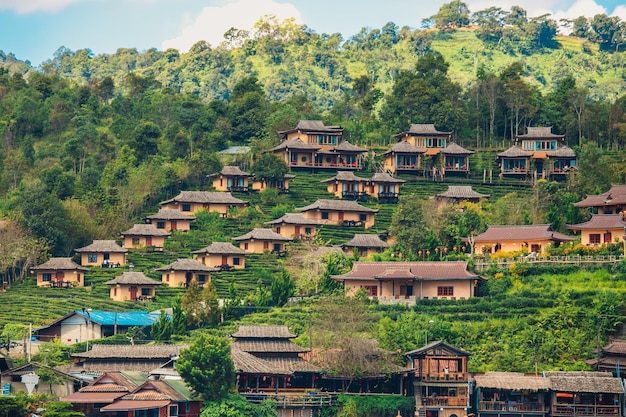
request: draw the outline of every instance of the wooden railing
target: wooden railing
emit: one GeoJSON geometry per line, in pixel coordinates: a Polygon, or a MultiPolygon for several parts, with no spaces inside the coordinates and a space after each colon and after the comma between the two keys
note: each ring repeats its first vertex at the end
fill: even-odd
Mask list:
{"type": "Polygon", "coordinates": [[[475,267],[479,270],[483,270],[492,266],[503,267],[507,268],[514,263],[525,262],[536,264],[574,264],[578,265],[589,264],[596,264],[615,263],[624,259],[624,254],[619,255],[597,256],[584,256],[580,255],[562,256],[523,256],[512,258],[500,258],[493,260],[488,257],[484,258],[480,257],[475,257],[475,267]]]}
{"type": "Polygon", "coordinates": [[[619,406],[588,405],[552,405],[552,415],[555,416],[619,416],[619,406]]]}
{"type": "Polygon", "coordinates": [[[319,407],[335,405],[337,401],[337,395],[314,392],[309,393],[297,394],[282,394],[244,393],[240,394],[249,402],[254,403],[260,403],[265,400],[272,400],[276,402],[277,407],[285,408],[288,407],[319,407]]]}
{"type": "Polygon", "coordinates": [[[542,403],[526,402],[520,403],[516,402],[502,401],[479,401],[479,411],[507,411],[530,412],[544,412],[545,408],[542,403]]]}
{"type": "Polygon", "coordinates": [[[422,405],[429,406],[467,406],[467,397],[463,396],[456,397],[444,396],[438,396],[436,397],[428,397],[422,398],[422,405]]]}

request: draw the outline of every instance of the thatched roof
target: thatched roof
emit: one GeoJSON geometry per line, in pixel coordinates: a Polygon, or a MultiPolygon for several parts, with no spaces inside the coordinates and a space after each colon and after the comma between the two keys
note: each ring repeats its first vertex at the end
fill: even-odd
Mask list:
{"type": "Polygon", "coordinates": [[[384,173],[374,173],[370,180],[370,182],[375,183],[394,183],[401,184],[407,182],[404,180],[395,178],[385,171],[384,173]]]}
{"type": "Polygon", "coordinates": [[[123,236],[170,236],[170,233],[160,229],[157,229],[154,225],[150,224],[135,224],[132,228],[122,233],[123,236]]]}
{"type": "Polygon", "coordinates": [[[146,219],[151,220],[191,220],[189,221],[195,220],[196,217],[191,215],[185,214],[178,210],[168,209],[160,209],[157,213],[147,216],[146,219]]]}
{"type": "Polygon", "coordinates": [[[230,192],[193,191],[182,191],[174,198],[159,203],[162,205],[169,203],[188,203],[211,204],[221,204],[244,205],[249,203],[232,196],[230,192]]]}
{"type": "Polygon", "coordinates": [[[245,251],[235,246],[229,242],[213,242],[208,246],[199,250],[193,251],[190,253],[195,254],[209,254],[232,255],[245,255],[246,253],[245,251]]]}
{"type": "Polygon", "coordinates": [[[142,272],[128,271],[112,280],[104,282],[104,285],[161,285],[162,283],[154,280],[148,277],[142,272]]]}
{"type": "Polygon", "coordinates": [[[497,158],[528,158],[533,155],[531,154],[533,153],[529,152],[523,150],[517,146],[514,145],[505,151],[497,154],[497,158]]]}
{"type": "Polygon", "coordinates": [[[231,334],[231,337],[236,338],[244,338],[265,339],[269,338],[282,339],[288,339],[297,337],[297,335],[290,332],[287,326],[276,325],[272,326],[250,325],[240,325],[237,332],[231,334]]]}
{"type": "Polygon", "coordinates": [[[284,224],[305,225],[309,225],[320,226],[324,223],[309,219],[305,217],[300,213],[285,213],[282,217],[265,223],[270,225],[279,224],[284,224]]]}
{"type": "Polygon", "coordinates": [[[121,253],[125,253],[129,250],[120,246],[113,240],[95,240],[89,245],[81,248],[75,249],[75,252],[81,253],[84,252],[98,252],[121,253]]]}
{"type": "Polygon", "coordinates": [[[342,247],[372,248],[386,248],[391,246],[385,242],[381,240],[379,236],[374,234],[355,234],[352,239],[342,244],[342,247]]]}
{"type": "Polygon", "coordinates": [[[320,146],[309,144],[304,142],[299,138],[289,140],[285,140],[281,143],[275,147],[271,149],[271,151],[286,150],[286,149],[305,150],[315,151],[320,149],[320,146]]]}
{"type": "Polygon", "coordinates": [[[351,171],[338,171],[334,177],[322,180],[319,182],[326,183],[335,181],[348,182],[364,182],[368,180],[357,176],[351,171]]]}
{"type": "Polygon", "coordinates": [[[80,358],[88,358],[111,359],[115,358],[130,359],[171,359],[171,357],[179,355],[180,351],[189,347],[189,345],[112,345],[94,344],[92,349],[86,352],[72,353],[70,356],[80,358]]]}
{"type": "Polygon", "coordinates": [[[609,393],[624,394],[624,389],[619,378],[614,377],[610,372],[597,372],[571,371],[569,372],[545,372],[544,375],[550,378],[552,385],[552,390],[557,391],[575,393],[609,393]]]}
{"type": "Polygon", "coordinates": [[[476,375],[475,378],[476,387],[483,388],[487,388],[513,390],[529,390],[534,391],[551,389],[551,380],[542,376],[528,375],[522,373],[510,372],[488,372],[483,375],[476,375]]]}
{"type": "Polygon", "coordinates": [[[200,272],[216,272],[220,270],[219,268],[213,268],[205,265],[198,261],[194,259],[179,259],[174,262],[160,268],[156,269],[156,271],[177,271],[200,272]]]}
{"type": "Polygon", "coordinates": [[[295,209],[298,211],[321,210],[348,211],[357,212],[372,213],[376,213],[380,210],[366,207],[359,204],[355,201],[349,200],[338,200],[322,199],[318,199],[313,203],[307,206],[295,209]]]}
{"type": "Polygon", "coordinates": [[[421,135],[427,136],[428,135],[441,136],[443,135],[448,136],[452,134],[452,132],[437,131],[434,124],[411,124],[409,130],[406,132],[401,133],[395,136],[398,137],[408,135],[414,136],[421,135]]]}
{"type": "Polygon", "coordinates": [[[417,154],[421,154],[425,153],[425,150],[414,146],[407,142],[403,140],[396,143],[388,150],[384,154],[396,153],[417,154]]]}
{"type": "Polygon", "coordinates": [[[292,241],[293,239],[285,237],[277,233],[270,229],[262,228],[256,228],[251,231],[243,235],[237,237],[233,237],[232,240],[239,241],[251,240],[272,241],[292,241]]]}
{"type": "Polygon", "coordinates": [[[516,138],[523,139],[560,139],[564,138],[564,135],[559,135],[552,133],[552,127],[530,127],[530,126],[526,128],[527,130],[527,134],[518,134],[516,138]]]}
{"type": "Polygon", "coordinates": [[[465,199],[473,199],[488,198],[491,196],[488,194],[482,194],[477,192],[473,190],[472,186],[449,186],[445,192],[435,195],[438,197],[448,198],[465,199]]]}
{"type": "Polygon", "coordinates": [[[34,267],[31,269],[35,271],[42,270],[67,270],[84,271],[88,271],[88,268],[83,267],[79,265],[74,262],[68,257],[56,257],[52,258],[42,264],[34,267]]]}
{"type": "Polygon", "coordinates": [[[209,174],[208,177],[223,176],[229,176],[248,177],[252,175],[252,174],[243,171],[237,166],[224,166],[220,172],[216,173],[209,174]]]}
{"type": "Polygon", "coordinates": [[[474,151],[470,151],[464,148],[455,142],[452,142],[447,145],[442,152],[443,154],[452,155],[469,155],[474,154],[474,151]]]}
{"type": "Polygon", "coordinates": [[[254,354],[264,354],[287,353],[296,353],[296,354],[308,352],[308,349],[299,346],[287,339],[266,339],[268,340],[258,339],[253,340],[245,339],[236,339],[231,346],[242,351],[254,354]]]}
{"type": "Polygon", "coordinates": [[[350,143],[349,141],[345,140],[335,146],[331,149],[336,152],[346,152],[363,153],[367,152],[367,149],[363,148],[360,147],[350,143]]]}

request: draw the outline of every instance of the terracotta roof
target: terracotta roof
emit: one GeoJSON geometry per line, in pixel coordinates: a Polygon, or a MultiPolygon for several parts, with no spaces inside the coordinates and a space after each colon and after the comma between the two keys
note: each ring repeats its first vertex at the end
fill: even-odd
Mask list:
{"type": "Polygon", "coordinates": [[[450,135],[452,132],[437,131],[434,124],[411,124],[409,130],[400,134],[395,136],[399,136],[407,134],[416,135],[450,135]]]}
{"type": "Polygon", "coordinates": [[[146,219],[163,220],[189,220],[191,221],[197,217],[183,213],[181,211],[173,209],[165,209],[161,208],[156,214],[150,215],[146,217],[146,219]]]}
{"type": "Polygon", "coordinates": [[[326,183],[334,181],[353,182],[363,182],[368,180],[361,177],[356,176],[353,171],[338,171],[334,177],[322,180],[319,182],[326,183]]]}
{"type": "Polygon", "coordinates": [[[594,393],[611,393],[624,394],[624,389],[619,378],[615,377],[609,372],[595,372],[573,371],[567,372],[544,372],[545,376],[550,378],[552,390],[557,391],[579,393],[585,392],[594,393]]]}
{"type": "Polygon", "coordinates": [[[181,191],[177,196],[171,199],[161,202],[160,205],[166,204],[171,202],[182,203],[218,204],[248,204],[248,202],[239,199],[232,196],[230,192],[195,191],[181,191]]]}
{"type": "Polygon", "coordinates": [[[626,204],[626,185],[613,185],[611,189],[604,193],[597,195],[590,195],[581,201],[574,203],[574,207],[595,207],[615,205],[626,204]]]}
{"type": "Polygon", "coordinates": [[[129,377],[126,373],[113,371],[99,377],[89,385],[80,389],[81,392],[119,392],[123,391],[128,392],[133,390],[140,385],[134,379],[129,377]]]}
{"type": "Polygon", "coordinates": [[[385,171],[384,173],[374,173],[371,179],[370,178],[370,182],[375,183],[394,183],[401,184],[406,182],[407,181],[395,178],[385,171]]]}
{"type": "Polygon", "coordinates": [[[342,247],[373,248],[386,248],[391,246],[385,242],[381,240],[379,236],[374,234],[355,234],[352,239],[342,244],[342,247]]]}
{"type": "Polygon", "coordinates": [[[300,213],[285,213],[282,217],[265,223],[268,224],[284,224],[307,225],[313,225],[318,226],[323,224],[323,223],[312,220],[305,217],[300,213]]]}
{"type": "Polygon", "coordinates": [[[264,359],[259,358],[249,353],[240,350],[235,347],[231,347],[231,357],[233,361],[235,369],[237,373],[268,375],[291,375],[292,372],[287,371],[280,367],[275,366],[264,359]]]}
{"type": "Polygon", "coordinates": [[[483,233],[474,238],[475,243],[476,242],[516,241],[529,240],[534,240],[549,239],[555,241],[572,241],[574,238],[558,232],[552,231],[550,224],[539,224],[535,225],[513,225],[491,226],[483,233]]]}
{"type": "Polygon", "coordinates": [[[443,149],[442,153],[452,155],[470,155],[475,153],[466,149],[462,147],[455,142],[454,142],[447,144],[446,148],[443,149]]]}
{"type": "Polygon", "coordinates": [[[626,226],[626,222],[621,214],[593,214],[589,221],[573,225],[567,225],[567,228],[574,231],[582,230],[615,229],[624,229],[626,226]]]}
{"type": "Polygon", "coordinates": [[[526,128],[527,130],[526,134],[517,135],[517,138],[524,139],[547,138],[564,138],[564,135],[559,135],[551,133],[552,127],[530,127],[530,126],[526,128]]]}
{"type": "Polygon", "coordinates": [[[67,270],[88,271],[89,269],[81,266],[72,261],[70,257],[54,257],[42,264],[31,268],[33,270],[67,270]]]}
{"type": "Polygon", "coordinates": [[[525,151],[518,147],[519,146],[514,145],[505,151],[497,154],[497,158],[520,158],[524,157],[527,158],[533,155],[531,154],[533,153],[525,151]]]}
{"type": "Polygon", "coordinates": [[[238,241],[251,240],[282,241],[292,241],[293,239],[285,237],[277,233],[270,229],[264,228],[256,228],[251,231],[243,235],[237,237],[233,237],[232,240],[238,241]]]}
{"type": "Polygon", "coordinates": [[[170,236],[170,233],[160,229],[157,229],[154,225],[150,224],[135,224],[132,228],[122,233],[123,236],[129,235],[130,236],[170,236]]]}
{"type": "Polygon", "coordinates": [[[353,152],[362,153],[367,152],[367,149],[363,148],[360,147],[350,143],[349,141],[345,140],[340,143],[332,148],[333,151],[346,152],[353,152]]]}
{"type": "Polygon", "coordinates": [[[224,166],[220,172],[218,173],[209,174],[208,177],[212,177],[221,175],[224,176],[251,176],[251,174],[247,172],[242,171],[239,166],[224,166]]]}
{"type": "Polygon", "coordinates": [[[162,283],[145,276],[143,272],[128,271],[112,280],[104,282],[104,285],[115,285],[119,284],[124,285],[161,285],[162,283]]]}
{"type": "Polygon", "coordinates": [[[103,412],[114,412],[118,411],[139,410],[145,410],[164,407],[170,403],[170,400],[146,400],[142,401],[134,400],[119,400],[114,403],[101,408],[100,410],[103,412]]]}
{"type": "Polygon", "coordinates": [[[565,145],[560,147],[555,151],[548,152],[549,157],[557,157],[555,158],[564,157],[562,158],[569,157],[576,157],[574,150],[569,147],[565,145]]]}
{"type": "Polygon", "coordinates": [[[511,390],[519,391],[524,390],[538,391],[539,390],[547,390],[551,388],[551,380],[542,376],[528,375],[522,373],[512,372],[488,372],[483,375],[476,375],[475,380],[476,386],[480,388],[487,388],[511,390]]]}
{"type": "Polygon", "coordinates": [[[222,254],[226,255],[230,254],[237,255],[244,255],[247,253],[229,242],[213,242],[208,246],[199,250],[190,252],[193,254],[222,254]]]}
{"type": "Polygon", "coordinates": [[[417,154],[421,154],[425,153],[425,150],[414,146],[403,140],[394,144],[388,151],[384,152],[384,154],[397,153],[417,154]]]}
{"type": "Polygon", "coordinates": [[[415,277],[415,279],[432,280],[453,280],[474,279],[479,277],[467,269],[467,262],[456,261],[454,262],[354,262],[351,272],[341,275],[334,275],[333,278],[345,280],[358,279],[375,279],[384,274],[388,277],[396,274],[406,276],[402,269],[409,270],[415,277]],[[389,269],[393,271],[386,272],[389,269]]]}
{"type": "Polygon", "coordinates": [[[473,190],[472,186],[449,186],[447,190],[443,193],[437,194],[437,197],[451,198],[464,199],[473,199],[488,198],[491,196],[488,194],[482,194],[477,192],[473,190]]]}
{"type": "Polygon", "coordinates": [[[308,352],[308,349],[299,346],[287,339],[256,339],[252,340],[248,339],[237,339],[232,344],[233,348],[246,352],[254,354],[288,353],[303,353],[308,352]]]}
{"type": "Polygon", "coordinates": [[[405,267],[403,268],[389,268],[385,269],[382,273],[376,275],[374,278],[379,279],[416,279],[417,277],[412,273],[410,268],[405,267]]]}
{"type": "Polygon", "coordinates": [[[179,355],[180,351],[189,347],[189,345],[114,345],[94,344],[92,349],[86,352],[72,353],[71,357],[86,358],[111,359],[119,358],[128,359],[171,359],[171,357],[179,355]]]}
{"type": "Polygon", "coordinates": [[[376,213],[380,210],[366,207],[359,204],[355,201],[349,200],[339,200],[321,199],[317,199],[314,203],[304,207],[295,209],[298,211],[321,210],[351,211],[356,212],[372,213],[376,213]]]}
{"type": "Polygon", "coordinates": [[[286,149],[307,150],[311,150],[313,151],[321,149],[319,146],[303,142],[300,138],[295,138],[297,139],[286,140],[282,142],[278,145],[270,150],[274,151],[286,149]]]}
{"type": "Polygon", "coordinates": [[[602,352],[605,353],[615,354],[622,355],[626,355],[626,340],[613,340],[607,345],[602,348],[602,352]]]}
{"type": "Polygon", "coordinates": [[[124,395],[128,391],[120,392],[95,392],[85,391],[82,389],[77,392],[61,398],[61,401],[68,402],[75,404],[100,403],[112,403],[116,399],[124,395]]]}
{"type": "Polygon", "coordinates": [[[297,335],[289,332],[288,326],[275,325],[273,326],[251,325],[240,325],[237,332],[231,334],[231,337],[236,338],[248,338],[265,339],[269,338],[282,339],[288,339],[297,337],[297,335]]]}
{"type": "Polygon", "coordinates": [[[194,259],[177,259],[176,261],[160,268],[157,268],[156,271],[177,271],[200,272],[216,272],[220,270],[219,268],[215,268],[207,266],[201,263],[194,259]]]}
{"type": "Polygon", "coordinates": [[[120,253],[124,253],[128,252],[128,249],[122,247],[117,244],[115,240],[95,240],[89,245],[81,248],[75,249],[75,252],[81,253],[82,252],[103,252],[120,253]]]}

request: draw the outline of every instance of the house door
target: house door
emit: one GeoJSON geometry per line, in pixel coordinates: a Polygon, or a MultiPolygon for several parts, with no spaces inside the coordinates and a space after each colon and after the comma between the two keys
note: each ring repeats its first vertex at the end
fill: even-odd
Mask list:
{"type": "Polygon", "coordinates": [[[61,271],[57,271],[55,275],[55,280],[56,278],[57,283],[62,283],[64,278],[64,272],[61,271]]]}
{"type": "Polygon", "coordinates": [[[146,239],[146,246],[152,246],[152,238],[151,236],[147,236],[146,239]]]}
{"type": "Polygon", "coordinates": [[[607,244],[612,243],[612,233],[610,232],[605,232],[603,238],[604,236],[604,243],[607,244]]]}
{"type": "Polygon", "coordinates": [[[295,236],[298,237],[300,236],[300,226],[295,226],[295,236]]]}
{"type": "Polygon", "coordinates": [[[136,301],[137,299],[137,295],[138,289],[136,286],[132,286],[129,288],[130,298],[132,301],[136,301]]]}
{"type": "Polygon", "coordinates": [[[339,221],[343,221],[344,219],[344,214],[343,212],[339,212],[338,215],[338,217],[339,221]]]}
{"type": "Polygon", "coordinates": [[[172,225],[170,227],[172,231],[176,231],[177,229],[177,222],[175,220],[171,220],[170,224],[172,225]]]}
{"type": "Polygon", "coordinates": [[[228,264],[228,260],[226,255],[223,255],[222,257],[221,264],[224,265],[228,264]]]}

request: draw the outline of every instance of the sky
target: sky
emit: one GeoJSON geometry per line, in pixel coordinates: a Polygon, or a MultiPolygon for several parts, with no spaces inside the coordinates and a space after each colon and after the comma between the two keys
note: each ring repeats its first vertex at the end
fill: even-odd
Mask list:
{"type": "MultiPolygon", "coordinates": [[[[52,58],[60,46],[72,50],[89,49],[95,54],[112,54],[119,48],[135,48],[141,52],[154,47],[161,51],[171,47],[186,53],[198,40],[204,40],[216,47],[223,39],[223,34],[230,28],[249,30],[262,16],[272,15],[281,20],[291,17],[317,33],[341,33],[344,39],[348,39],[364,28],[377,29],[391,21],[400,27],[420,28],[422,20],[435,14],[441,6],[450,0],[144,0],[0,0],[0,50],[14,54],[17,59],[30,61],[34,67],[52,58]]],[[[472,13],[495,5],[507,11],[513,4],[524,8],[530,17],[550,13],[555,20],[600,14],[615,15],[626,22],[626,2],[622,0],[464,0],[472,13]]]]}

